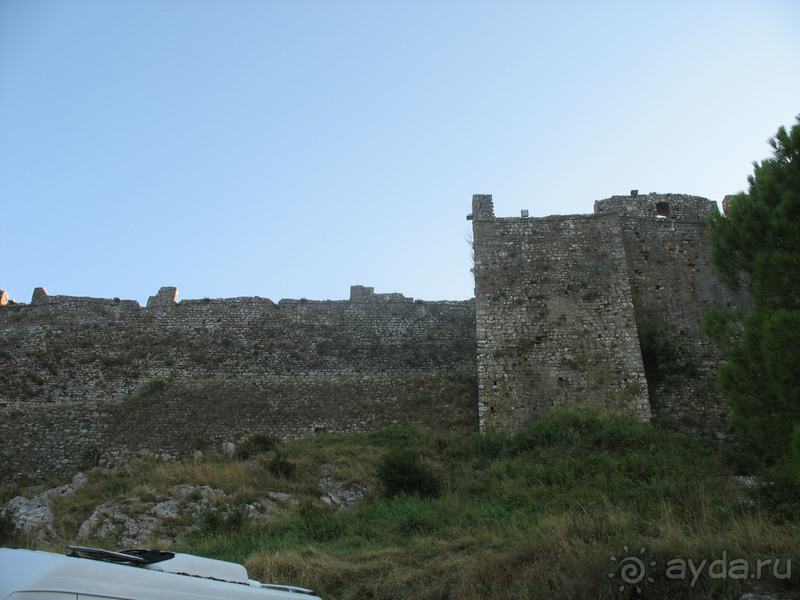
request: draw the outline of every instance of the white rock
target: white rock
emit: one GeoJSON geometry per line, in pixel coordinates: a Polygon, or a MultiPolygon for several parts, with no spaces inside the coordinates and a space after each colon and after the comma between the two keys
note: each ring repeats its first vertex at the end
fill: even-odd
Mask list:
{"type": "Polygon", "coordinates": [[[225,454],[229,457],[233,457],[236,451],[236,445],[230,442],[227,442],[222,444],[222,449],[225,454]]]}
{"type": "Polygon", "coordinates": [[[41,541],[58,542],[60,538],[55,531],[53,524],[52,503],[52,498],[61,497],[70,495],[83,486],[87,480],[87,476],[82,473],[77,473],[71,483],[44,491],[33,498],[27,498],[20,496],[13,498],[5,505],[0,513],[4,515],[10,511],[17,528],[25,532],[35,531],[37,540],[41,541]]]}

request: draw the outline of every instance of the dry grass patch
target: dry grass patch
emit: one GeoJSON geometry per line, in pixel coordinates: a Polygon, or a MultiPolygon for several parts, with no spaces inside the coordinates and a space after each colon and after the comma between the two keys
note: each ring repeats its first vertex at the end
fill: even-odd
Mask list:
{"type": "Polygon", "coordinates": [[[437,600],[443,598],[457,598],[461,600],[565,598],[597,598],[598,588],[592,581],[603,583],[603,578],[594,577],[602,562],[597,554],[586,546],[563,545],[546,542],[535,544],[529,543],[496,550],[473,547],[468,551],[454,552],[446,546],[432,547],[426,551],[391,548],[366,552],[348,561],[310,549],[256,555],[245,563],[251,577],[265,581],[277,581],[314,589],[323,596],[341,600],[374,599],[437,600]]]}

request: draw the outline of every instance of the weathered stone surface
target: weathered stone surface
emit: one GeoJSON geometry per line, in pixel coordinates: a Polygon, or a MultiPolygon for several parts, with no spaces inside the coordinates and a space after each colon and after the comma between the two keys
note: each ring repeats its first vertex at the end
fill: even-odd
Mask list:
{"type": "Polygon", "coordinates": [[[330,465],[323,465],[320,471],[320,485],[328,495],[321,498],[323,502],[336,504],[340,510],[348,510],[354,507],[364,499],[365,489],[359,484],[355,484],[345,485],[345,482],[334,479],[331,475],[331,469],[330,465]]]}
{"type": "Polygon", "coordinates": [[[167,308],[172,307],[177,303],[178,297],[178,289],[175,287],[161,287],[156,296],[149,297],[147,304],[147,308],[167,308]]]}
{"type": "Polygon", "coordinates": [[[480,430],[497,428],[514,431],[556,405],[598,404],[612,409],[633,411],[641,420],[668,419],[686,429],[724,432],[727,428],[725,406],[714,387],[714,376],[722,355],[700,333],[700,317],[711,306],[735,305],[747,310],[749,303],[745,294],[732,294],[720,285],[712,268],[704,220],[714,203],[700,197],[668,194],[653,194],[616,197],[595,202],[595,214],[525,218],[496,218],[490,195],[473,196],[473,244],[475,263],[480,430]],[[638,334],[644,323],[655,323],[681,352],[681,362],[691,366],[686,375],[653,384],[647,381],[638,334]]]}
{"type": "Polygon", "coordinates": [[[65,474],[85,465],[117,466],[135,455],[177,460],[207,449],[220,451],[224,443],[236,445],[255,432],[285,440],[325,432],[370,431],[384,426],[409,424],[447,430],[477,430],[474,311],[472,302],[416,302],[399,294],[375,294],[371,287],[353,286],[350,301],[282,300],[278,305],[265,297],[176,301],[177,288],[162,288],[143,309],[136,301],[48,295],[42,287],[36,290],[33,304],[0,306],[0,457],[14,476],[42,477],[65,474]]]}
{"type": "Polygon", "coordinates": [[[52,542],[59,541],[59,537],[53,526],[52,499],[70,495],[86,483],[86,474],[78,473],[73,478],[71,483],[44,491],[30,499],[20,495],[8,501],[0,511],[0,515],[12,514],[17,528],[25,532],[32,532],[40,542],[52,542]]]}
{"type": "MultiPolygon", "coordinates": [[[[77,536],[80,541],[97,539],[113,542],[119,547],[151,547],[168,545],[182,540],[201,525],[202,515],[207,511],[218,511],[226,518],[234,509],[234,498],[226,495],[224,491],[204,486],[179,485],[174,487],[163,498],[145,499],[138,497],[104,503],[96,508],[90,518],[81,525],[77,536]]],[[[246,507],[246,514],[252,521],[264,523],[283,513],[284,509],[269,495],[246,507]]],[[[283,501],[292,501],[288,493],[280,496],[283,501]]]]}
{"type": "Polygon", "coordinates": [[[472,207],[476,300],[463,302],[425,302],[397,294],[375,294],[373,287],[353,286],[347,301],[271,300],[260,297],[177,301],[178,288],[164,287],[142,308],[136,301],[48,295],[44,288],[35,289],[31,304],[0,304],[0,460],[11,478],[63,475],[91,465],[114,467],[137,455],[175,461],[205,450],[228,451],[256,432],[285,440],[326,432],[363,432],[397,424],[464,432],[495,428],[513,431],[560,404],[596,404],[671,423],[685,430],[727,435],[726,409],[713,384],[721,354],[700,333],[700,317],[710,306],[750,307],[745,293],[731,294],[720,285],[712,269],[704,220],[714,204],[701,197],[669,194],[617,196],[596,202],[594,214],[527,218],[496,218],[491,195],[475,195],[472,207]],[[649,382],[642,359],[640,331],[653,322],[680,352],[687,376],[649,382]]]}
{"type": "Polygon", "coordinates": [[[234,456],[236,452],[236,448],[235,444],[228,442],[227,442],[222,445],[222,449],[225,454],[229,457],[233,457],[234,456]]]}
{"type": "MultiPolygon", "coordinates": [[[[177,485],[164,492],[148,488],[141,496],[109,501],[98,505],[87,520],[81,524],[75,538],[87,544],[100,539],[119,548],[167,546],[180,541],[201,526],[205,514],[216,512],[226,519],[235,511],[244,510],[245,516],[253,523],[265,525],[298,505],[298,501],[288,493],[268,491],[261,498],[243,506],[236,502],[236,497],[206,486],[177,485]]],[[[33,498],[17,497],[9,501],[0,511],[0,515],[11,514],[18,529],[33,535],[41,542],[58,543],[65,541],[60,539],[53,526],[52,499],[73,493],[85,484],[87,476],[79,472],[70,484],[42,491],[33,498]]],[[[346,486],[330,477],[330,467],[326,465],[321,469],[319,483],[327,494],[322,501],[336,503],[343,511],[351,508],[363,499],[363,487],[354,484],[346,486]]]]}

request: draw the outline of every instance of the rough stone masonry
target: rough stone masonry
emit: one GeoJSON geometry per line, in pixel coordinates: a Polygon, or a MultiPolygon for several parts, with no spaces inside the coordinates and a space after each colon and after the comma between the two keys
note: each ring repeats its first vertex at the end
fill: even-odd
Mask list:
{"type": "Polygon", "coordinates": [[[328,432],[370,431],[389,425],[413,425],[442,431],[517,430],[555,406],[597,404],[634,413],[642,420],[661,420],[685,431],[726,433],[726,411],[713,383],[721,356],[700,333],[700,317],[711,306],[749,307],[745,294],[732,294],[719,284],[710,263],[705,220],[714,203],[691,195],[616,196],[595,203],[594,214],[529,218],[495,218],[491,195],[473,196],[475,300],[431,303],[394,294],[375,294],[373,288],[353,286],[347,301],[271,300],[259,297],[178,301],[178,289],[165,286],[142,307],[136,301],[49,295],[37,287],[29,304],[13,302],[0,290],[0,476],[40,478],[95,464],[110,466],[137,456],[154,455],[166,460],[192,456],[197,450],[218,449],[258,432],[285,439],[328,432]],[[646,357],[667,349],[676,369],[664,375],[648,367],[646,357]]]}
{"type": "Polygon", "coordinates": [[[350,301],[281,300],[278,304],[261,297],[177,301],[178,289],[165,286],[142,307],[136,301],[48,295],[44,288],[35,289],[31,303],[0,305],[0,460],[7,474],[37,478],[65,473],[88,464],[113,465],[139,455],[155,455],[165,459],[190,457],[198,450],[219,449],[257,432],[284,439],[329,432],[364,432],[387,426],[415,425],[432,429],[473,431],[477,430],[474,301],[446,302],[415,301],[400,294],[375,294],[372,288],[352,286],[350,301]]]}
{"type": "Polygon", "coordinates": [[[517,430],[554,406],[595,404],[634,412],[643,421],[658,419],[690,431],[709,431],[724,435],[727,430],[726,409],[713,384],[721,355],[701,333],[701,316],[712,306],[736,306],[748,310],[749,302],[745,293],[732,293],[721,285],[712,268],[705,220],[715,204],[703,198],[671,194],[617,196],[595,202],[594,214],[526,218],[495,218],[491,195],[473,195],[473,232],[480,429],[517,430]],[[651,382],[642,358],[656,353],[673,361],[672,377],[651,368],[651,382]]]}

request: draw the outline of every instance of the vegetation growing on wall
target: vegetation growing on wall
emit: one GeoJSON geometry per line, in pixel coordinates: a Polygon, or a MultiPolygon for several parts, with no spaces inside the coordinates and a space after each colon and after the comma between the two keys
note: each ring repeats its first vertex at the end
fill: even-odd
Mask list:
{"type": "Polygon", "coordinates": [[[689,361],[685,360],[684,353],[676,342],[669,328],[655,321],[646,321],[638,324],[638,332],[643,364],[648,382],[652,385],[658,385],[673,376],[694,376],[697,372],[695,365],[689,361]]]}

